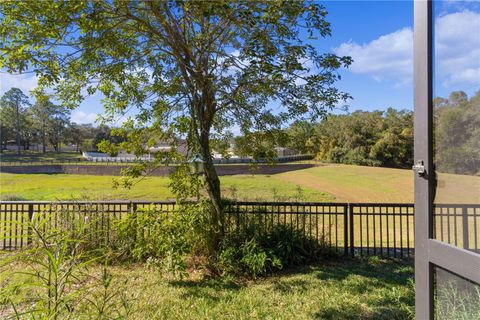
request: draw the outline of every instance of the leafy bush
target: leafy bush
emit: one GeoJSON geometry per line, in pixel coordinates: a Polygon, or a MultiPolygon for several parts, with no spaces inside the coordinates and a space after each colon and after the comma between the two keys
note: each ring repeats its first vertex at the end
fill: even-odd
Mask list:
{"type": "Polygon", "coordinates": [[[127,218],[117,220],[114,225],[115,235],[110,245],[112,251],[117,253],[117,257],[124,259],[145,262],[152,266],[157,265],[175,274],[182,274],[187,268],[186,259],[188,255],[198,254],[203,252],[206,246],[208,231],[206,208],[206,203],[201,202],[197,203],[182,203],[175,212],[166,213],[153,208],[137,210],[135,213],[129,214],[127,218]]]}
{"type": "Polygon", "coordinates": [[[318,241],[305,235],[293,226],[284,224],[277,224],[273,225],[266,223],[261,219],[261,215],[257,215],[247,221],[244,220],[239,223],[239,227],[226,234],[221,244],[217,257],[216,265],[217,271],[221,274],[229,274],[256,277],[273,273],[284,268],[308,262],[312,262],[330,254],[330,252],[324,244],[322,240],[318,241]]]}
{"type": "Polygon", "coordinates": [[[227,237],[223,241],[222,246],[218,254],[217,270],[224,275],[230,274],[233,275],[245,275],[255,277],[266,274],[282,268],[282,261],[276,257],[272,251],[267,249],[263,248],[255,238],[241,240],[227,237]]]}

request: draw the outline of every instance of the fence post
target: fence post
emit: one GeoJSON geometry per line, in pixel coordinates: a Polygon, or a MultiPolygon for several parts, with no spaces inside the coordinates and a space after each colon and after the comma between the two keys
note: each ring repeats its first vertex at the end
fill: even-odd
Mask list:
{"type": "Polygon", "coordinates": [[[349,217],[350,221],[349,225],[350,241],[350,254],[353,258],[355,254],[354,243],[354,209],[353,211],[354,206],[350,203],[348,204],[349,210],[349,217]]]}
{"type": "Polygon", "coordinates": [[[348,219],[348,204],[346,205],[344,205],[344,255],[347,256],[348,256],[348,250],[349,246],[348,239],[349,239],[348,232],[349,228],[348,219]]]}
{"type": "Polygon", "coordinates": [[[32,233],[33,213],[33,205],[34,204],[30,203],[28,205],[28,218],[27,235],[27,245],[29,245],[32,241],[32,233]]]}
{"type": "MultiPolygon", "coordinates": [[[[135,231],[134,236],[134,241],[136,242],[138,237],[137,236],[138,230],[137,219],[138,217],[136,213],[137,209],[137,204],[131,201],[130,200],[129,207],[129,215],[132,215],[134,218],[134,227],[135,231]]],[[[128,215],[127,218],[129,218],[128,215]]]]}
{"type": "Polygon", "coordinates": [[[467,250],[469,250],[469,237],[468,218],[468,210],[466,206],[462,206],[462,212],[463,236],[463,248],[467,250]]]}

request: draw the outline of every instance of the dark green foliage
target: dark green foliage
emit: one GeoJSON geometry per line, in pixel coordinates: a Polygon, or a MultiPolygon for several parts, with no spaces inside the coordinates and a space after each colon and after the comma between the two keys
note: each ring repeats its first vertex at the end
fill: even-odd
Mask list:
{"type": "Polygon", "coordinates": [[[107,153],[113,157],[117,156],[119,152],[119,146],[117,145],[126,140],[123,137],[115,134],[115,130],[113,130],[107,126],[101,126],[93,139],[92,143],[95,150],[103,151],[107,153]]]}
{"type": "MultiPolygon", "coordinates": [[[[86,139],[93,139],[96,133],[100,130],[90,125],[79,125],[74,123],[70,123],[70,110],[64,106],[55,104],[51,101],[53,99],[48,95],[34,90],[32,97],[25,95],[20,89],[12,88],[3,95],[0,99],[0,130],[1,150],[6,149],[7,143],[11,143],[16,140],[17,145],[25,150],[29,150],[35,144],[42,144],[42,151],[45,153],[49,144],[58,152],[62,143],[72,143],[77,145],[77,151],[80,151],[80,145],[86,139]],[[30,98],[35,98],[35,102],[32,106],[29,101],[30,98]]],[[[87,147],[85,151],[91,151],[92,147],[87,147]]]]}
{"type": "Polygon", "coordinates": [[[448,99],[444,99],[438,98],[434,100],[435,105],[434,120],[435,160],[437,168],[440,172],[463,174],[479,174],[480,162],[480,90],[469,99],[464,92],[460,91],[451,93],[448,99]]]}
{"type": "Polygon", "coordinates": [[[289,138],[288,146],[302,152],[314,153],[317,159],[330,162],[373,166],[408,167],[412,165],[413,159],[413,112],[404,110],[400,111],[390,108],[386,112],[378,111],[369,112],[363,111],[357,111],[348,115],[331,115],[316,125],[311,125],[307,123],[294,123],[287,131],[289,138]]]}
{"type": "MultiPolygon", "coordinates": [[[[373,166],[381,166],[407,168],[413,164],[413,112],[404,110],[400,111],[390,108],[386,111],[357,111],[347,115],[330,115],[319,123],[315,125],[305,122],[294,122],[285,132],[289,138],[286,145],[302,153],[314,153],[317,159],[329,162],[373,166]]],[[[437,97],[434,101],[434,117],[435,159],[438,170],[442,172],[466,174],[477,174],[480,166],[480,91],[469,98],[463,91],[451,92],[448,99],[437,97]]]]}
{"type": "Polygon", "coordinates": [[[241,215],[238,221],[233,217],[227,220],[230,224],[225,225],[225,232],[218,248],[211,250],[209,238],[211,234],[208,211],[211,207],[206,201],[198,203],[184,203],[174,212],[167,213],[153,208],[146,210],[139,210],[116,222],[109,245],[110,251],[117,260],[145,262],[150,266],[159,267],[176,275],[184,275],[188,267],[194,266],[200,262],[200,266],[222,275],[237,275],[257,278],[256,277],[269,274],[287,267],[293,266],[315,261],[329,254],[322,240],[318,241],[303,234],[302,230],[289,225],[266,223],[261,211],[252,216],[241,215]]]}
{"type": "Polygon", "coordinates": [[[0,152],[5,148],[8,140],[15,140],[17,147],[17,153],[20,154],[21,142],[28,136],[27,132],[27,128],[30,122],[29,115],[27,111],[30,104],[26,95],[19,88],[12,88],[3,94],[0,100],[0,152]]]}
{"type": "Polygon", "coordinates": [[[313,153],[315,149],[311,139],[312,139],[314,132],[314,126],[311,122],[305,121],[296,121],[285,131],[287,136],[285,145],[292,148],[298,152],[298,153],[305,154],[313,153]]]}
{"type": "Polygon", "coordinates": [[[223,239],[217,255],[216,267],[219,274],[230,274],[251,277],[255,278],[263,275],[267,275],[288,267],[316,261],[331,254],[331,253],[324,244],[322,240],[318,241],[306,235],[300,230],[291,225],[266,223],[263,218],[261,213],[257,213],[254,217],[246,218],[240,218],[241,221],[237,221],[233,224],[238,224],[238,227],[227,233],[223,239]]]}
{"type": "Polygon", "coordinates": [[[115,234],[109,245],[116,258],[149,263],[163,268],[175,274],[182,273],[187,269],[186,258],[191,255],[204,254],[208,243],[209,228],[207,218],[206,202],[182,204],[175,212],[164,212],[155,208],[138,210],[127,217],[116,221],[114,229],[115,234]]]}

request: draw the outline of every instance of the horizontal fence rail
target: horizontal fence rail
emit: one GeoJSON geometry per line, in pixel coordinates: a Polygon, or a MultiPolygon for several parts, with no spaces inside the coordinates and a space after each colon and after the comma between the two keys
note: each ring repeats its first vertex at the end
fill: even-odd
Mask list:
{"type": "MultiPolygon", "coordinates": [[[[247,225],[257,228],[256,232],[265,234],[279,226],[298,233],[305,239],[315,241],[341,254],[348,255],[378,256],[400,258],[411,258],[414,252],[414,204],[374,203],[262,202],[230,202],[225,207],[225,232],[234,232],[247,225]]],[[[29,222],[40,216],[49,216],[48,222],[42,228],[54,228],[60,225],[72,225],[77,220],[91,222],[92,227],[101,230],[100,235],[108,242],[112,234],[112,225],[116,220],[125,218],[129,215],[145,209],[155,210],[159,215],[181,214],[181,207],[173,201],[110,201],[88,202],[33,202],[1,201],[0,206],[0,250],[14,250],[23,248],[31,242],[32,231],[29,226],[29,222]]],[[[434,215],[435,225],[434,234],[437,239],[469,250],[480,251],[480,205],[452,205],[436,205],[434,215]]]]}

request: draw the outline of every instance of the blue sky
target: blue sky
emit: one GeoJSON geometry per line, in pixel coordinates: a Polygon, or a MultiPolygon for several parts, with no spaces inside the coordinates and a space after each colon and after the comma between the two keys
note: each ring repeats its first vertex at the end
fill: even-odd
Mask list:
{"type": "MultiPolygon", "coordinates": [[[[406,28],[413,28],[413,1],[329,1],[324,4],[329,12],[328,16],[332,26],[332,37],[323,41],[319,48],[325,50],[335,50],[345,43],[354,43],[360,45],[365,45],[382,36],[406,28]]],[[[369,73],[356,73],[346,69],[342,73],[342,80],[337,87],[350,93],[354,99],[348,103],[351,111],[359,109],[371,110],[378,109],[385,109],[389,107],[412,109],[413,95],[412,82],[399,85],[395,79],[384,78],[380,79],[369,73]]],[[[354,57],[353,69],[357,62],[354,57]]]]}
{"type": "MultiPolygon", "coordinates": [[[[327,20],[332,24],[332,36],[328,38],[321,38],[313,42],[320,52],[334,52],[340,55],[349,55],[355,60],[348,70],[341,70],[342,80],[337,83],[337,87],[351,94],[354,99],[348,102],[350,112],[361,109],[366,110],[383,110],[389,107],[400,109],[413,109],[413,1],[337,1],[323,1],[328,13],[327,20]]],[[[453,90],[464,90],[471,94],[479,89],[480,77],[480,9],[477,1],[468,3],[452,0],[446,0],[435,7],[437,28],[441,34],[436,37],[439,58],[436,91],[438,95],[445,96],[453,90]]],[[[83,123],[94,121],[97,113],[102,113],[101,96],[98,94],[86,99],[72,114],[72,121],[83,123]]],[[[35,85],[36,79],[30,75],[12,77],[1,73],[0,94],[15,85],[26,91],[31,90],[35,85]]]]}

